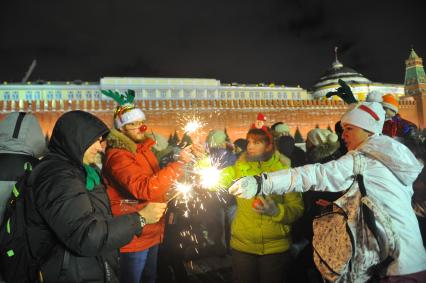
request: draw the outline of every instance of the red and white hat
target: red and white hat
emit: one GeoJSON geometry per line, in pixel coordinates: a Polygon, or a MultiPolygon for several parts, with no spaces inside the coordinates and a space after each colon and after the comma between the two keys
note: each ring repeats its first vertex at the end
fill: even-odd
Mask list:
{"type": "Polygon", "coordinates": [[[377,102],[361,102],[363,103],[353,104],[341,118],[341,124],[350,124],[376,134],[382,133],[383,126],[385,118],[385,112],[381,104],[377,102]]]}
{"type": "Polygon", "coordinates": [[[117,107],[117,108],[114,114],[114,124],[115,128],[119,129],[125,125],[136,121],[145,121],[146,119],[144,112],[140,109],[136,107],[132,104],[128,104],[121,106],[117,107]]]}
{"type": "Polygon", "coordinates": [[[265,115],[261,113],[258,113],[257,120],[263,121],[267,122],[265,121],[267,120],[265,115]]]}

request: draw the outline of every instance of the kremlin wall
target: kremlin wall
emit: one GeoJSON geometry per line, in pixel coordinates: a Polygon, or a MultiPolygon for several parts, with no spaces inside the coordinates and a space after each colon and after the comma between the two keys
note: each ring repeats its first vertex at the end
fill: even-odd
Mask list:
{"type": "Polygon", "coordinates": [[[214,79],[143,78],[130,78],[110,77],[102,78],[99,83],[75,81],[71,82],[50,82],[4,83],[0,85],[0,118],[12,111],[31,111],[38,117],[44,131],[49,135],[58,117],[66,111],[79,109],[91,112],[101,118],[107,125],[112,126],[114,103],[112,99],[101,94],[101,90],[108,89],[123,91],[130,89],[135,90],[135,103],[147,113],[147,125],[154,131],[167,136],[175,131],[181,132],[185,119],[196,116],[206,123],[205,130],[226,128],[231,139],[244,137],[250,124],[254,121],[258,112],[262,112],[268,117],[268,126],[279,121],[287,123],[294,132],[298,126],[303,136],[318,124],[321,128],[333,127],[348,106],[337,97],[326,99],[325,94],[339,87],[337,80],[342,79],[351,86],[357,100],[364,100],[368,92],[373,90],[392,94],[399,99],[401,116],[424,128],[425,114],[426,80],[421,58],[412,50],[406,62],[406,74],[404,84],[388,84],[373,82],[338,61],[337,55],[331,66],[309,91],[298,86],[292,87],[281,85],[264,85],[224,84],[214,79]]]}

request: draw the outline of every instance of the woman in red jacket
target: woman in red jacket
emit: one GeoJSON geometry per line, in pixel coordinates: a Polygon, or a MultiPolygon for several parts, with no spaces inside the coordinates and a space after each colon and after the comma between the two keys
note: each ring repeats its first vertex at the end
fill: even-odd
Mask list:
{"type": "MultiPolygon", "coordinates": [[[[152,202],[166,202],[166,194],[173,184],[183,173],[183,164],[189,162],[191,157],[188,148],[181,151],[177,160],[160,169],[159,162],[151,149],[155,145],[155,141],[145,136],[146,127],[145,122],[145,116],[142,110],[131,105],[126,105],[117,108],[114,119],[115,129],[112,129],[107,139],[106,155],[103,166],[103,176],[108,186],[107,192],[110,198],[113,214],[118,215],[130,213],[143,207],[147,201],[152,202]]],[[[158,223],[146,225],[140,238],[135,236],[131,242],[120,250],[121,282],[132,283],[140,283],[143,274],[144,282],[155,282],[157,265],[158,244],[162,241],[164,230],[164,217],[158,223]]]]}

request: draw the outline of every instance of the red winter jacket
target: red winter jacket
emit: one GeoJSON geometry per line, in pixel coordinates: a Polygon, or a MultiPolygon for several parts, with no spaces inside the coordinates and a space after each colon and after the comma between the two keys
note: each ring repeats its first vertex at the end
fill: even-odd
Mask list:
{"type": "MultiPolygon", "coordinates": [[[[140,144],[136,144],[126,136],[120,132],[113,129],[107,139],[107,147],[105,160],[103,166],[103,177],[107,186],[107,190],[111,203],[112,211],[114,215],[120,215],[138,211],[145,206],[147,202],[166,202],[166,192],[171,188],[174,181],[182,175],[182,164],[175,162],[171,163],[162,169],[160,169],[157,159],[151,150],[152,146],[156,143],[151,139],[147,139],[140,144]],[[139,203],[134,205],[123,205],[123,200],[133,200],[137,199],[139,203]]],[[[127,245],[121,248],[120,252],[133,252],[142,251],[155,245],[162,241],[164,230],[164,216],[158,223],[146,225],[143,229],[143,233],[140,237],[136,237],[127,245]]]]}

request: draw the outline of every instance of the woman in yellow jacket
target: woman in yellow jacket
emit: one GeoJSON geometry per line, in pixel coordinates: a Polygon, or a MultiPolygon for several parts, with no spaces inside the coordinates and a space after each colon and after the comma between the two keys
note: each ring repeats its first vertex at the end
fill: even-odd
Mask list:
{"type": "MultiPolygon", "coordinates": [[[[303,202],[300,193],[284,194],[265,197],[259,196],[252,199],[237,198],[237,211],[231,227],[231,238],[233,277],[234,282],[253,283],[265,282],[270,283],[276,282],[283,283],[286,269],[290,266],[291,256],[289,250],[291,243],[291,224],[303,214],[303,202]]],[[[226,189],[236,180],[244,176],[258,175],[264,172],[272,172],[287,168],[281,161],[282,157],[275,151],[271,135],[264,126],[263,129],[251,128],[247,135],[247,151],[240,156],[235,165],[222,169],[219,187],[226,189]]]]}

